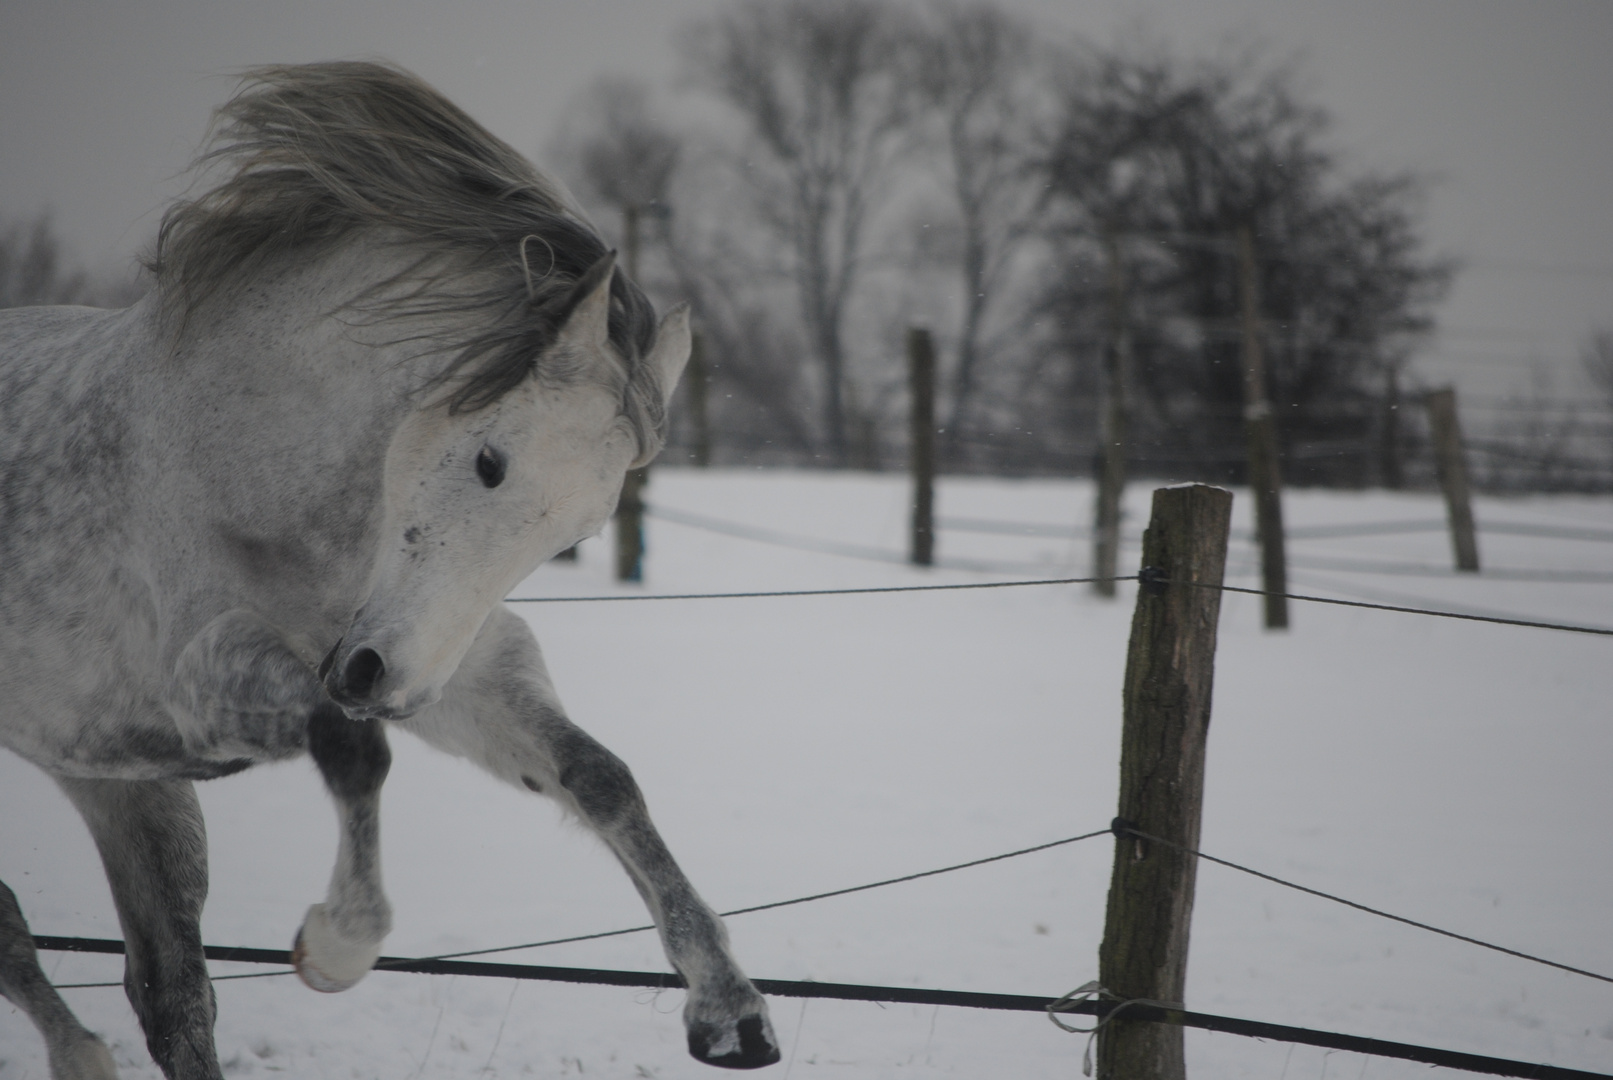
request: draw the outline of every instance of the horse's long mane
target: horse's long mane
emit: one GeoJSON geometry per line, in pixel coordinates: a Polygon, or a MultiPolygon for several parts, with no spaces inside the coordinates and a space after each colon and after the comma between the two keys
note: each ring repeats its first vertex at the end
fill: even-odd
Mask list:
{"type": "MultiPolygon", "coordinates": [[[[423,316],[453,330],[430,336],[431,347],[453,355],[442,377],[454,381],[453,408],[485,407],[530,374],[568,313],[575,284],[608,250],[563,189],[431,87],[406,71],[377,62],[333,62],[257,68],[244,74],[240,91],[218,111],[198,168],[223,167],[226,177],[204,193],[168,209],[149,263],[166,310],[184,322],[223,287],[290,253],[321,254],[364,231],[407,247],[409,268],[375,284],[346,306],[380,320],[423,316]]],[[[618,272],[612,286],[609,338],[623,360],[623,407],[644,444],[656,439],[663,422],[662,392],[643,357],[655,337],[653,310],[638,287],[618,272]]],[[[538,371],[539,376],[563,381],[575,373],[538,371]]]]}

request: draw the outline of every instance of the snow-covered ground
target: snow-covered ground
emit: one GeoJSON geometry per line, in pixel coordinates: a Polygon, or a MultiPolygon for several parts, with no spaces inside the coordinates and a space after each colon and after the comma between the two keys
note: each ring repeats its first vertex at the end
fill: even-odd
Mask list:
{"type": "MultiPolygon", "coordinates": [[[[572,715],[632,764],[663,832],[706,898],[723,910],[894,876],[1103,828],[1114,814],[1121,678],[1133,590],[1106,603],[1079,586],[849,597],[526,606],[572,715]]],[[[1596,971],[1613,973],[1613,642],[1606,638],[1296,603],[1290,633],[1263,632],[1256,597],[1224,596],[1203,832],[1206,851],[1419,920],[1596,971]]],[[[1196,1010],[1613,1072],[1613,986],[1466,946],[1204,864],[1200,871],[1187,1001],[1196,1010]]],[[[322,996],[283,976],[218,983],[218,1044],[231,1077],[713,1076],[684,1054],[679,993],[378,972],[344,995],[322,996]]],[[[1104,838],[923,881],[729,920],[736,951],[752,976],[1056,995],[1094,977],[1113,842],[1104,838]]],[[[419,956],[640,924],[645,915],[633,889],[602,847],[537,796],[507,789],[399,734],[385,798],[384,853],[397,926],[386,951],[419,956]]],[[[1077,1076],[1084,1042],[1033,1014],[774,999],[786,1059],[770,1076],[1077,1076]]],[[[308,903],[321,898],[335,849],[334,817],[310,763],[300,761],[202,785],[214,880],[204,933],[213,943],[284,948],[308,903]]],[[[839,587],[1085,573],[1085,542],[943,530],[940,557],[1001,564],[1002,572],[911,567],[794,550],[653,519],[644,592],[839,587]]],[[[901,477],[659,469],[648,494],[658,505],[795,535],[901,551],[907,494],[901,477]]],[[[1291,543],[1296,591],[1613,625],[1613,585],[1316,569],[1328,559],[1448,567],[1448,539],[1433,531],[1291,543]]],[[[0,868],[39,934],[120,936],[90,840],[65,800],[29,765],[0,754],[0,868]]],[[[1421,1077],[1425,1066],[1189,1031],[1189,1068],[1197,1077],[1421,1077]]],[[[944,480],[941,516],[1070,525],[1087,519],[1091,490],[1081,482],[944,480]]],[[[1287,498],[1288,525],[1439,520],[1442,506],[1429,494],[1300,492],[1287,498]]],[[[1484,534],[1486,567],[1613,572],[1613,543],[1484,534]]],[[[126,1078],[157,1078],[120,989],[67,990],[78,1015],[107,1038],[126,1078]]],[[[1613,499],[1481,500],[1479,521],[1613,528],[1613,499]]],[[[517,962],[664,970],[652,935],[499,956],[517,962]]],[[[590,541],[579,565],[545,566],[515,595],[611,594],[605,543],[590,541]]],[[[0,1001],[0,1080],[45,1080],[44,1053],[26,1019],[0,1001]]],[[[119,957],[44,954],[57,983],[119,979],[119,957]]],[[[1248,499],[1237,495],[1232,581],[1253,585],[1248,499]]],[[[1135,485],[1126,502],[1131,533],[1147,521],[1148,488],[1135,485]]],[[[217,963],[219,975],[263,969],[217,963]]]]}

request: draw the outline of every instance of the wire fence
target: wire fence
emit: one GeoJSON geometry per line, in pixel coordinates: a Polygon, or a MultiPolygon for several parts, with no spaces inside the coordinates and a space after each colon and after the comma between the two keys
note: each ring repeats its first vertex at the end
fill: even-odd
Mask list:
{"type": "MultiPolygon", "coordinates": [[[[506,603],[567,603],[723,600],[971,590],[1136,581],[1138,574],[1109,577],[1066,577],[1003,581],[843,588],[686,593],[627,593],[578,596],[508,597],[506,603]]],[[[819,540],[647,504],[644,510],[649,516],[742,539],[857,558],[874,558],[881,562],[908,564],[907,557],[889,550],[819,540]]],[[[1502,625],[1613,637],[1613,627],[1563,623],[1478,612],[1393,604],[1221,585],[1223,591],[1257,596],[1278,595],[1295,601],[1502,625]]],[[[1499,580],[1518,580],[1613,583],[1613,575],[1596,572],[1513,569],[1491,573],[1499,580]]],[[[1396,573],[1411,572],[1456,577],[1455,573],[1428,567],[1364,563],[1318,564],[1317,569],[1357,569],[1369,572],[1396,573]]],[[[939,568],[972,569],[1002,572],[1008,564],[990,562],[949,564],[938,562],[939,568]]],[[[1563,529],[1553,533],[1565,539],[1603,539],[1601,530],[1563,529]]],[[[1427,523],[1380,523],[1370,527],[1395,531],[1412,527],[1423,529],[1427,523]]],[[[976,519],[962,519],[980,530],[991,523],[976,519]]],[[[1004,527],[1027,528],[1025,523],[1007,523],[1004,527]]],[[[1477,576],[1463,573],[1463,580],[1477,576]]]]}
{"type": "MultiPolygon", "coordinates": [[[[1608,1079],[1609,1075],[1430,1047],[1195,1012],[1158,1002],[1075,999],[1077,993],[1056,998],[940,989],[803,981],[754,979],[758,991],[773,996],[916,1004],[1046,1013],[1051,1017],[1070,1013],[1097,1016],[1103,1024],[1124,1010],[1126,1018],[1317,1046],[1504,1076],[1608,1079]]],[[[897,885],[1068,846],[1108,834],[1155,843],[1333,903],[1508,956],[1611,984],[1613,977],[1488,942],[1316,889],[1139,831],[1117,818],[1109,827],[1008,852],[882,880],[721,912],[725,918],[798,905],[897,885]]],[[[379,957],[373,970],[400,973],[485,977],[668,989],[687,988],[678,974],[470,961],[465,958],[634,934],[656,929],[650,924],[547,940],[419,957],[379,957]]],[[[213,976],[213,982],[292,975],[290,952],[230,946],[206,946],[203,953],[212,961],[277,965],[281,971],[213,976]]],[[[40,950],[121,955],[125,944],[118,940],[39,935],[33,939],[40,950]]],[[[57,990],[122,987],[122,982],[58,983],[57,990]]]]}
{"type": "MultiPolygon", "coordinates": [[[[1123,1011],[1127,1020],[1146,1021],[1417,1062],[1477,1073],[1542,1080],[1613,1080],[1613,1074],[1598,1073],[1533,1062],[1500,1058],[1426,1046],[1189,1011],[1158,1004],[1130,1001],[1070,1000],[1070,995],[1055,997],[792,980],[753,979],[756,989],[768,996],[943,1006],[1045,1014],[1054,1019],[1060,1015],[1092,1015],[1102,1023],[1123,1011]]],[[[673,973],[382,957],[389,970],[400,973],[503,978],[660,989],[685,989],[685,982],[673,973]]],[[[209,959],[243,962],[285,963],[282,955],[272,951],[208,947],[209,959]]],[[[74,951],[122,954],[124,943],[107,939],[43,939],[74,951]]]]}
{"type": "MultiPolygon", "coordinates": [[[[1100,829],[1088,833],[942,867],[863,884],[719,912],[724,918],[777,909],[872,890],[981,866],[1072,844],[1104,835],[1112,829],[1100,829]]],[[[654,923],[524,943],[445,953],[419,958],[381,958],[375,965],[377,970],[417,971],[418,965],[611,938],[655,930],[654,923]]],[[[35,936],[39,948],[63,951],[103,952],[122,953],[122,943],[105,939],[35,936]]],[[[290,951],[210,947],[209,959],[282,964],[290,965],[290,951]]],[[[123,983],[96,982],[58,985],[57,990],[117,987],[123,983]]],[[[288,971],[215,977],[214,981],[292,974],[288,971]]]]}
{"type": "MultiPolygon", "coordinates": [[[[865,892],[965,870],[1062,847],[1111,834],[1117,837],[1131,836],[1152,843],[1158,843],[1209,862],[1375,916],[1523,960],[1612,984],[1613,977],[1474,938],[1310,887],[1139,831],[1129,823],[1116,818],[1107,828],[925,871],[719,912],[725,918],[762,912],[865,892]]],[[[408,958],[382,958],[374,965],[376,970],[413,970],[420,965],[604,939],[656,930],[654,923],[558,938],[408,958]]],[[[35,936],[36,946],[44,950],[123,953],[123,943],[106,939],[47,936],[35,936]]],[[[210,946],[209,959],[290,965],[290,951],[210,946]]],[[[122,987],[122,982],[60,983],[57,990],[122,987]]],[[[218,976],[214,980],[261,976],[218,976]]],[[[288,975],[290,970],[267,975],[288,975]]]]}
{"type": "MultiPolygon", "coordinates": [[[[1101,581],[1124,582],[1144,580],[1160,584],[1170,584],[1168,579],[1127,575],[1108,578],[1086,577],[995,582],[873,587],[665,594],[623,594],[561,597],[510,597],[505,603],[568,603],[733,600],[792,597],[817,597],[996,589],[1056,585],[1091,584],[1101,581]]],[[[1607,636],[1613,636],[1613,627],[1555,623],[1476,613],[1415,607],[1292,593],[1272,593],[1259,589],[1188,582],[1192,586],[1263,597],[1273,595],[1297,601],[1510,626],[1607,636]]]]}
{"type": "MultiPolygon", "coordinates": [[[[1370,522],[1355,522],[1285,527],[1285,539],[1339,539],[1423,533],[1443,533],[1450,527],[1445,519],[1413,519],[1370,522]]],[[[1046,522],[1022,522],[966,517],[940,517],[936,523],[938,528],[952,531],[1077,540],[1091,538],[1092,530],[1088,527],[1046,522]]],[[[1613,543],[1613,529],[1521,522],[1488,521],[1477,524],[1477,530],[1484,534],[1613,543]]],[[[1255,541],[1259,537],[1252,530],[1238,535],[1241,540],[1255,541]]]]}
{"type": "MultiPolygon", "coordinates": [[[[1613,1080],[1613,1075],[1591,1072],[1193,1012],[1166,1003],[1105,1000],[1079,992],[1055,998],[948,990],[756,979],[759,991],[777,996],[930,1004],[1005,1010],[1093,1015],[1104,1022],[1123,1011],[1127,1020],[1145,1020],[1416,1061],[1494,1075],[1613,1080]]],[[[733,917],[859,893],[965,870],[1074,844],[1108,834],[1165,845],[1189,855],[1301,893],[1486,950],[1605,983],[1613,983],[1612,976],[1489,942],[1336,895],[1154,836],[1117,818],[1108,828],[920,872],[724,911],[722,917],[733,917]]],[[[647,932],[656,928],[647,924],[579,935],[419,957],[381,957],[374,966],[377,971],[466,975],[664,988],[684,986],[676,974],[495,963],[465,959],[647,932]]],[[[1100,580],[1135,581],[1148,588],[1173,584],[1158,568],[1145,567],[1137,574],[1110,578],[1079,577],[845,588],[507,598],[510,603],[579,603],[726,600],[842,596],[1060,586],[1090,584],[1100,580]]],[[[1613,628],[1550,622],[1283,592],[1294,601],[1546,630],[1613,637],[1613,628]]],[[[805,548],[807,539],[657,507],[649,512],[666,520],[759,541],[805,548]]],[[[204,951],[209,960],[279,965],[279,971],[214,976],[214,981],[281,976],[292,973],[289,951],[208,945],[204,951]]],[[[1441,522],[1388,522],[1314,528],[1316,537],[1379,535],[1443,527],[1441,522]]],[[[121,954],[125,944],[116,940],[40,935],[33,939],[40,950],[121,954]]],[[[1515,534],[1574,540],[1613,541],[1613,531],[1514,524],[1515,534]]],[[[905,562],[888,551],[813,540],[808,550],[905,562]]],[[[952,518],[951,527],[981,531],[1013,530],[1021,535],[1047,535],[1033,525],[952,518]]],[[[1184,582],[1195,587],[1256,596],[1269,595],[1262,589],[1184,582]]],[[[121,982],[60,983],[61,990],[123,986],[121,982]]]]}

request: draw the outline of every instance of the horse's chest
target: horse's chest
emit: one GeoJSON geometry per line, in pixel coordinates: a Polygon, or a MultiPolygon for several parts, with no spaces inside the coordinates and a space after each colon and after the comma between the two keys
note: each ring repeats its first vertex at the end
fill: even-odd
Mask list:
{"type": "Polygon", "coordinates": [[[148,779],[209,779],[237,772],[259,762],[294,756],[304,749],[306,718],[293,716],[261,717],[256,725],[243,725],[228,734],[200,743],[188,734],[168,710],[154,700],[130,693],[116,696],[99,695],[92,701],[61,702],[55,708],[37,707],[4,728],[4,744],[52,774],[85,778],[148,779]]]}
{"type": "Polygon", "coordinates": [[[214,649],[210,664],[184,665],[171,677],[163,677],[155,629],[137,618],[113,631],[96,619],[60,614],[49,626],[35,625],[31,634],[15,623],[0,628],[11,662],[0,669],[0,688],[8,705],[0,714],[0,741],[50,772],[70,776],[134,779],[178,778],[203,779],[234,773],[252,764],[298,756],[306,747],[306,722],[319,689],[305,668],[280,651],[220,658],[214,649]]]}

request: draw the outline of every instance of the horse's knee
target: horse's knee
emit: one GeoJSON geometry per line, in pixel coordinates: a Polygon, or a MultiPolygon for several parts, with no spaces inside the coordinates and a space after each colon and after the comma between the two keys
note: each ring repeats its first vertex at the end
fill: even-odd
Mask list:
{"type": "Polygon", "coordinates": [[[585,737],[571,747],[558,777],[561,786],[570,794],[589,821],[598,825],[610,824],[641,801],[639,790],[629,768],[621,759],[599,744],[585,737]]]}
{"type": "Polygon", "coordinates": [[[333,703],[325,702],[316,707],[308,720],[308,748],[331,792],[339,798],[355,799],[372,794],[380,788],[390,768],[391,755],[380,721],[373,719],[350,719],[333,703]]]}

